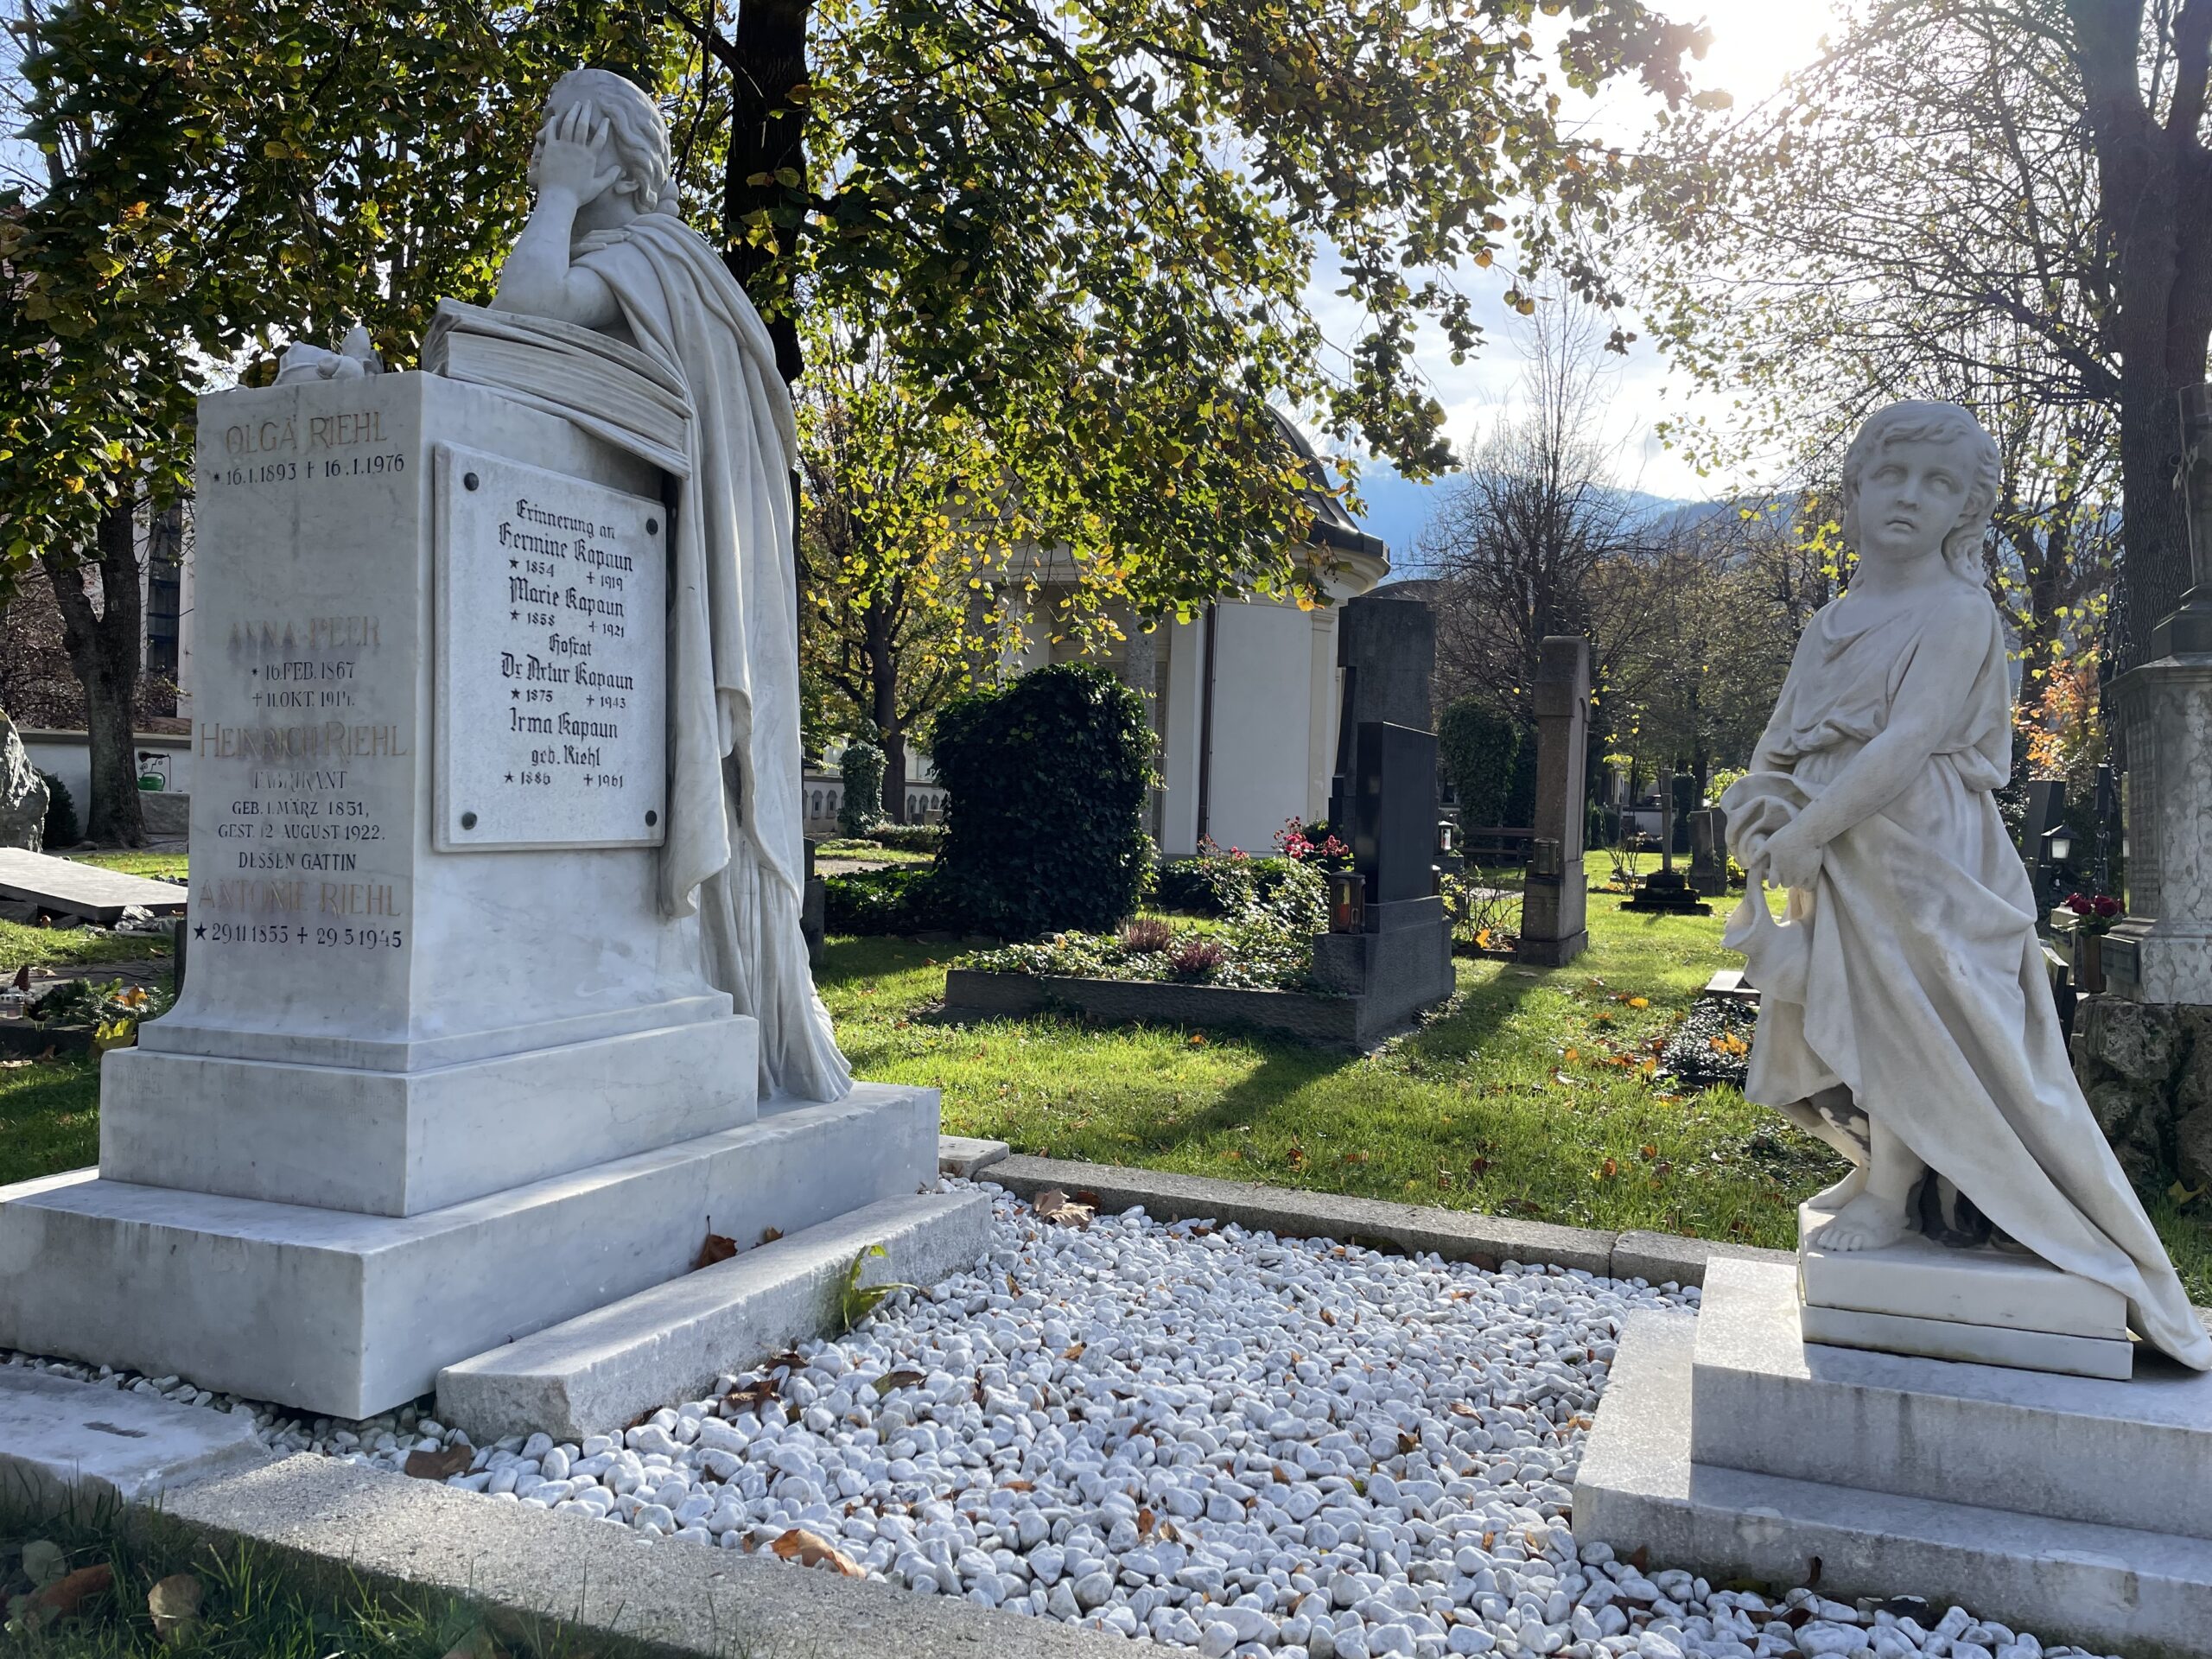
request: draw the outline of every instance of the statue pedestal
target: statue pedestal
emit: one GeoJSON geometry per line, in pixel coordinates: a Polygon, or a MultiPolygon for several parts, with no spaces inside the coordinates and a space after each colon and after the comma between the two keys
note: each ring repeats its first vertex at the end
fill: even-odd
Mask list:
{"type": "Polygon", "coordinates": [[[657,874],[666,809],[666,513],[660,474],[569,423],[484,388],[412,372],[219,393],[201,400],[198,482],[197,654],[188,977],[177,1007],[104,1062],[100,1166],[0,1190],[0,1346],[189,1377],[202,1387],[357,1419],[429,1392],[443,1368],[683,1274],[711,1230],[750,1246],[935,1184],[936,1091],[867,1088],[836,1104],[758,1103],[757,1027],[702,977],[697,920],[661,913],[657,874]]]}
{"type": "Polygon", "coordinates": [[[1796,1277],[1788,1262],[1713,1262],[1697,1315],[1638,1314],[1625,1333],[1576,1479],[1575,1536],[1721,1581],[1815,1584],[1823,1597],[1916,1595],[2097,1651],[2202,1652],[2212,1608],[2212,1522],[2201,1497],[2212,1476],[2212,1379],[2146,1353],[2133,1382],[2107,1381],[1824,1346],[1801,1339],[1796,1277]]]}

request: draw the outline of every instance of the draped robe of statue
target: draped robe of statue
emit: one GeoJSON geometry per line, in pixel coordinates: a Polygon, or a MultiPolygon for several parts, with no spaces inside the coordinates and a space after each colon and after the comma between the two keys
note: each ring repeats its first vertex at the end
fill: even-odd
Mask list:
{"type": "Polygon", "coordinates": [[[2041,961],[2031,887],[1992,796],[2010,777],[2012,727],[2005,642],[1994,607],[1979,586],[1955,578],[1938,590],[1887,597],[1851,593],[1822,608],[1806,630],[1750,772],[1724,795],[1730,844],[1751,871],[1750,838],[1771,836],[1820,794],[1906,702],[1950,711],[1943,737],[1895,798],[1827,842],[1814,888],[1791,891],[1783,922],[1777,924],[1754,878],[1726,930],[1762,999],[1745,1091],[1864,1164],[1869,1116],[1893,1131],[1940,1180],[1944,1198],[1961,1193],[2001,1236],[2050,1263],[2122,1293],[2139,1336],[2187,1366],[2212,1370],[2212,1341],[2195,1317],[2161,1243],[2075,1081],[2041,961]]]}
{"type": "Polygon", "coordinates": [[[707,243],[670,213],[651,213],[576,244],[575,262],[599,276],[617,298],[636,346],[680,377],[690,395],[689,475],[680,485],[671,584],[669,822],[661,861],[660,902],[669,914],[700,913],[706,976],[759,1023],[762,1089],[820,1101],[843,1097],[852,1080],[813,984],[800,920],[804,883],[792,480],[798,457],[795,417],[766,328],[742,289],[707,243]]]}

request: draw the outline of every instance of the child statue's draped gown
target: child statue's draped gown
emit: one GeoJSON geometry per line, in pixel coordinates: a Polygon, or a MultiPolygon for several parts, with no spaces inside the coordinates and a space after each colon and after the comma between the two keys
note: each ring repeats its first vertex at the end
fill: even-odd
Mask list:
{"type": "Polygon", "coordinates": [[[1763,999],[1745,1092],[1864,1162],[1866,1116],[1878,1120],[2011,1240],[2052,1264],[2122,1293],[2135,1331],[2155,1348],[2197,1370],[2212,1370],[2212,1348],[2145,1212],[2074,1079],[2040,957],[2031,884],[1992,797],[2010,776],[2011,715],[2005,642],[1995,607],[1979,587],[1956,578],[1937,590],[1887,598],[1848,595],[1823,607],[1806,630],[1750,772],[1725,794],[1732,848],[1781,829],[1886,727],[1903,697],[1951,711],[1942,740],[1896,798],[1827,842],[1815,887],[1792,893],[1785,925],[1773,923],[1755,880],[1727,930],[1763,999]]]}

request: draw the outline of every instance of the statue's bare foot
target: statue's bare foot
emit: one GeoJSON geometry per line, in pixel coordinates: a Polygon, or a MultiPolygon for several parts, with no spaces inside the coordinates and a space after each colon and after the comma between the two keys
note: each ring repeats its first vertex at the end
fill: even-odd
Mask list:
{"type": "Polygon", "coordinates": [[[1807,1242],[1817,1249],[1845,1252],[1878,1249],[1898,1242],[1908,1231],[1903,1204],[1862,1192],[1837,1212],[1834,1218],[1813,1232],[1807,1242]]]}
{"type": "Polygon", "coordinates": [[[1806,1201],[1808,1208],[1831,1214],[1840,1211],[1865,1192],[1867,1179],[1866,1167],[1863,1165],[1855,1165],[1842,1179],[1806,1201]]]}

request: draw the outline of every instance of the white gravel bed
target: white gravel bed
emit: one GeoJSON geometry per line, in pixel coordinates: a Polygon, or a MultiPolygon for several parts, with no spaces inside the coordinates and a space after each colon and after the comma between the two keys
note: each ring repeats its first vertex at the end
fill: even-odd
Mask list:
{"type": "Polygon", "coordinates": [[[1674,1571],[1643,1572],[1599,1544],[1578,1550],[1567,1524],[1574,1472],[1624,1319],[1636,1308],[1695,1303],[1698,1294],[1539,1266],[1488,1272],[1465,1265],[1127,1213],[1081,1226],[1039,1220],[1028,1205],[990,1185],[997,1244],[976,1271],[885,1302],[864,1326],[836,1343],[812,1343],[760,1373],[721,1378],[715,1396],[665,1408],[625,1433],[557,1446],[544,1433],[477,1449],[415,1407],[357,1424],[304,1418],[161,1379],[9,1354],[4,1361],[253,1415],[267,1444],[398,1470],[414,1452],[474,1456],[448,1484],[646,1535],[784,1554],[1018,1612],[1096,1626],[1217,1659],[1434,1659],[1446,1655],[1745,1659],[2076,1659],[2082,1651],[1914,1602],[1839,1604],[1800,1588],[1775,1601],[1674,1571]]]}

